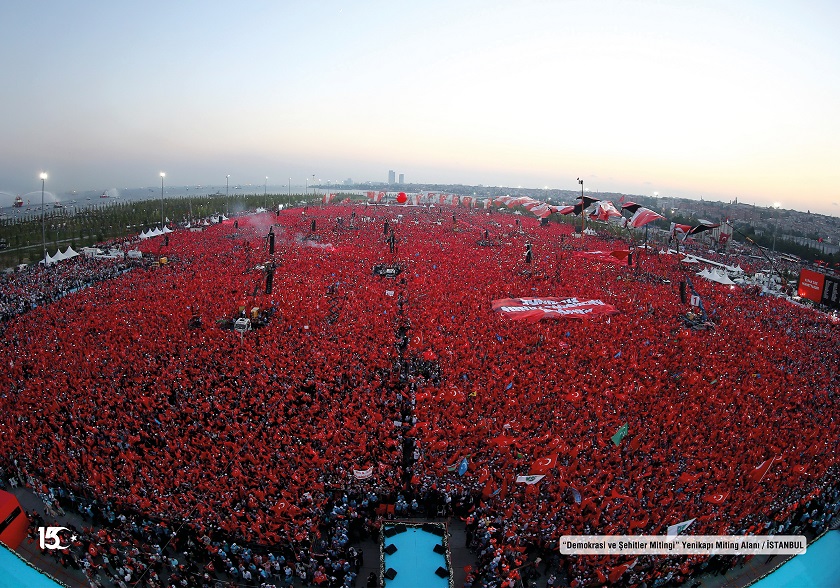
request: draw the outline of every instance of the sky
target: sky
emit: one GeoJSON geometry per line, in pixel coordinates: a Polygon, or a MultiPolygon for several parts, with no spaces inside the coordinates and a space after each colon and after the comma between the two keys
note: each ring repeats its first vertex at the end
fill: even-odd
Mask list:
{"type": "Polygon", "coordinates": [[[406,182],[479,184],[576,190],[580,176],[588,190],[755,203],[840,216],[840,50],[836,32],[840,2],[711,0],[538,1],[496,2],[492,0],[253,2],[13,0],[0,4],[3,47],[0,53],[0,207],[14,194],[40,190],[39,172],[48,172],[47,189],[53,193],[160,185],[161,170],[168,185],[224,186],[227,174],[235,184],[303,185],[306,177],[326,181],[387,181],[388,169],[405,175],[406,182]]]}

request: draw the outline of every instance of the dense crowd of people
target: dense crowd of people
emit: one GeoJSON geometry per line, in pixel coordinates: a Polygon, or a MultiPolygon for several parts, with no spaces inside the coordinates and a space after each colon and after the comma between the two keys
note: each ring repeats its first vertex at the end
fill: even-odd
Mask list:
{"type": "Polygon", "coordinates": [[[143,265],[142,261],[119,258],[91,258],[80,256],[45,268],[43,264],[28,266],[18,271],[0,274],[0,324],[37,307],[46,305],[73,292],[102,281],[112,279],[131,268],[143,265]]]}
{"type": "MultiPolygon", "coordinates": [[[[466,518],[480,565],[467,576],[471,586],[512,586],[536,557],[551,561],[574,586],[679,582],[711,566],[709,558],[561,558],[556,552],[557,539],[564,534],[663,534],[668,525],[694,518],[694,534],[745,533],[803,525],[802,512],[837,513],[838,326],[830,317],[745,290],[693,280],[715,329],[701,332],[685,328],[678,284],[691,274],[675,255],[641,254],[630,267],[619,257],[581,255],[581,251],[627,249],[619,239],[574,238],[569,227],[495,212],[442,209],[337,206],[244,217],[197,233],[180,232],[142,242],[141,250],[177,259],[166,266],[140,268],[66,296],[38,300],[22,320],[9,320],[1,341],[8,368],[0,374],[1,466],[69,509],[87,505],[108,530],[79,535],[96,547],[88,565],[144,585],[212,585],[217,577],[249,584],[303,582],[324,586],[353,586],[360,565],[350,546],[358,538],[377,532],[383,516],[454,514],[466,518]],[[492,312],[492,300],[530,296],[599,299],[618,308],[619,314],[583,320],[515,321],[492,312]],[[218,328],[216,323],[254,308],[273,309],[269,325],[241,336],[218,328]],[[275,259],[272,293],[266,294],[266,263],[275,259]],[[546,477],[533,484],[515,483],[517,476],[537,473],[546,477]],[[374,265],[396,268],[395,278],[373,274],[374,265]],[[267,236],[272,224],[277,251],[271,256],[267,236]],[[626,424],[627,435],[617,443],[610,439],[626,424]]],[[[0,296],[9,300],[107,271],[82,260],[75,265],[35,270],[28,280],[3,282],[0,296]]]]}

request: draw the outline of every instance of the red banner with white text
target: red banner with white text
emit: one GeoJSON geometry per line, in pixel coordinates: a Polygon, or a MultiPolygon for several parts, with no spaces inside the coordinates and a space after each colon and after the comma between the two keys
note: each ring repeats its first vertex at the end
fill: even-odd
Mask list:
{"type": "Polygon", "coordinates": [[[825,275],[808,269],[802,269],[800,275],[798,290],[798,296],[811,300],[817,303],[821,303],[825,281],[825,275]]]}
{"type": "Polygon", "coordinates": [[[598,300],[581,300],[577,298],[566,298],[543,297],[539,298],[521,298],[492,300],[492,309],[506,317],[516,320],[525,320],[531,322],[552,318],[584,318],[618,314],[618,310],[613,306],[598,300]]]}

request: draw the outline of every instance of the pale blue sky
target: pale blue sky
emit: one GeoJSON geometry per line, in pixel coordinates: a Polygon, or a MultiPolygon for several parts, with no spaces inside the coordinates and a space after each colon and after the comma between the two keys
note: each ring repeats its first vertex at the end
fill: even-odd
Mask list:
{"type": "Polygon", "coordinates": [[[840,12],[837,2],[625,1],[484,2],[464,2],[65,2],[4,2],[0,8],[2,90],[0,94],[0,191],[16,193],[39,189],[38,171],[46,169],[53,192],[158,185],[161,170],[171,185],[223,185],[226,173],[234,184],[303,182],[303,177],[385,181],[389,168],[406,175],[406,180],[576,189],[579,175],[595,190],[743,201],[840,214],[840,42],[836,41],[840,12]]]}

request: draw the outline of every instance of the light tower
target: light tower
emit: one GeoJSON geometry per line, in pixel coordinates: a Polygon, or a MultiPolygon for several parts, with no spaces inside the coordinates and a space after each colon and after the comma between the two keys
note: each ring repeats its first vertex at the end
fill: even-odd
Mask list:
{"type": "Polygon", "coordinates": [[[45,216],[44,203],[45,181],[49,175],[45,172],[40,172],[40,178],[42,181],[41,207],[42,227],[42,244],[43,248],[44,264],[46,268],[46,261],[47,255],[45,233],[45,216]]]}
{"type": "Polygon", "coordinates": [[[160,172],[161,184],[161,231],[164,227],[164,185],[165,172],[160,172]]]}

